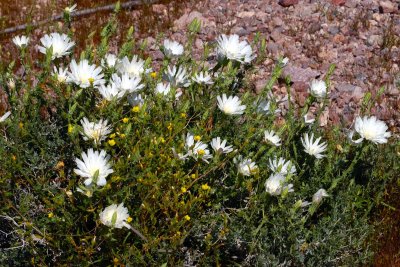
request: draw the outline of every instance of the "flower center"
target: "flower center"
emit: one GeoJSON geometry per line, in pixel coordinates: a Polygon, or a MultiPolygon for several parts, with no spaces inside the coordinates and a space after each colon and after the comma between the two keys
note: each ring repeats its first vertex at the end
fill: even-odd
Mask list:
{"type": "Polygon", "coordinates": [[[234,106],[229,104],[225,104],[223,107],[223,109],[224,113],[228,114],[232,114],[234,111],[234,106]]]}

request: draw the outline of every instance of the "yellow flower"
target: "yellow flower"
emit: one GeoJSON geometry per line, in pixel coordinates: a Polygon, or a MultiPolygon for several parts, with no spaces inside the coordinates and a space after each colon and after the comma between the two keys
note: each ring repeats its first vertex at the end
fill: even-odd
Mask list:
{"type": "Polygon", "coordinates": [[[182,193],[186,193],[187,191],[188,190],[184,187],[181,187],[181,191],[182,193]]]}
{"type": "Polygon", "coordinates": [[[55,215],[51,212],[49,214],[48,212],[48,217],[51,218],[55,215]]]}
{"type": "Polygon", "coordinates": [[[195,142],[196,141],[200,141],[201,140],[201,136],[197,135],[195,136],[194,137],[195,142]]]}
{"type": "Polygon", "coordinates": [[[191,174],[191,178],[194,179],[196,178],[196,174],[191,174]]]}
{"type": "Polygon", "coordinates": [[[16,160],[17,159],[15,155],[12,155],[12,158],[15,162],[16,160]]]}
{"type": "Polygon", "coordinates": [[[128,123],[129,122],[129,118],[126,118],[126,117],[122,119],[123,123],[128,123]]]}
{"type": "Polygon", "coordinates": [[[208,183],[204,184],[201,186],[202,190],[209,190],[212,188],[207,184],[208,183]]]}
{"type": "Polygon", "coordinates": [[[167,128],[170,132],[173,128],[173,127],[172,123],[169,123],[169,126],[168,124],[167,128]]]}
{"type": "Polygon", "coordinates": [[[88,80],[91,85],[93,85],[94,81],[94,78],[89,78],[88,80]]]}
{"type": "Polygon", "coordinates": [[[24,127],[24,123],[20,122],[19,124],[19,128],[22,129],[24,127]]]}
{"type": "Polygon", "coordinates": [[[120,134],[120,136],[119,134],[120,138],[125,138],[127,136],[124,134],[120,134]]]}
{"type": "Polygon", "coordinates": [[[139,106],[135,106],[132,108],[132,112],[138,113],[140,111],[140,107],[139,106]]]}
{"type": "Polygon", "coordinates": [[[116,144],[115,140],[111,139],[108,141],[108,143],[110,146],[114,146],[116,144]]]}
{"type": "Polygon", "coordinates": [[[184,218],[187,222],[188,221],[191,219],[189,215],[185,215],[184,218]]]}
{"type": "Polygon", "coordinates": [[[68,132],[70,135],[73,131],[74,130],[74,126],[72,124],[68,124],[68,132]]]}
{"type": "Polygon", "coordinates": [[[114,133],[109,136],[110,139],[114,139],[116,136],[116,134],[114,133]]]}
{"type": "Polygon", "coordinates": [[[200,149],[197,151],[199,156],[203,156],[205,153],[206,152],[202,149],[200,149]]]}
{"type": "Polygon", "coordinates": [[[181,113],[181,117],[184,118],[188,117],[187,116],[187,114],[185,113],[181,113]]]}
{"type": "Polygon", "coordinates": [[[162,137],[161,136],[160,141],[161,143],[165,143],[165,139],[162,137]]]}
{"type": "Polygon", "coordinates": [[[128,224],[129,223],[132,222],[133,218],[132,220],[132,217],[129,216],[127,219],[128,224]]]}
{"type": "Polygon", "coordinates": [[[157,72],[153,72],[150,74],[152,78],[156,78],[157,76],[157,72]]]}

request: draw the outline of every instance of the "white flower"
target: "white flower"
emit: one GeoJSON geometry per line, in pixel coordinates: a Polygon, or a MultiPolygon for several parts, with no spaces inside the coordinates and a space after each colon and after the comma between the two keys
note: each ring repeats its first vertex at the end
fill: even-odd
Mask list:
{"type": "Polygon", "coordinates": [[[305,124],[310,124],[314,123],[315,119],[316,118],[313,118],[311,114],[308,113],[304,115],[304,120],[305,124]]]}
{"type": "Polygon", "coordinates": [[[128,209],[126,207],[125,208],[123,203],[118,204],[120,205],[114,204],[113,204],[107,207],[99,214],[100,220],[103,224],[109,227],[115,228],[119,228],[125,227],[129,229],[132,227],[126,222],[129,217],[128,209]]]}
{"type": "Polygon", "coordinates": [[[349,138],[355,143],[360,143],[365,139],[370,141],[376,144],[380,144],[387,143],[387,138],[391,137],[391,133],[386,131],[388,128],[386,124],[382,121],[379,120],[374,116],[369,117],[365,116],[363,118],[359,117],[356,118],[355,127],[355,131],[362,137],[357,140],[353,141],[352,138],[354,132],[351,132],[349,138]]]}
{"type": "Polygon", "coordinates": [[[227,140],[223,140],[221,143],[221,138],[219,137],[215,137],[217,138],[213,138],[211,142],[211,147],[213,148],[216,153],[221,154],[226,154],[232,152],[233,150],[232,146],[227,146],[226,144],[227,140]]]}
{"type": "Polygon", "coordinates": [[[207,73],[209,72],[201,72],[197,74],[191,79],[195,82],[199,84],[205,84],[209,85],[214,83],[213,82],[211,76],[207,73]]]}
{"type": "Polygon", "coordinates": [[[324,157],[325,156],[320,153],[322,153],[326,150],[327,144],[324,142],[320,144],[319,143],[320,139],[321,141],[321,137],[317,138],[314,143],[314,136],[313,132],[309,138],[309,136],[307,132],[301,139],[304,149],[304,151],[310,155],[314,156],[318,159],[320,159],[324,157]]]}
{"type": "Polygon", "coordinates": [[[54,75],[59,83],[64,83],[66,82],[68,77],[67,73],[68,69],[66,68],[64,69],[60,67],[59,66],[58,70],[56,66],[54,66],[53,70],[53,77],[54,75]]]}
{"type": "Polygon", "coordinates": [[[15,81],[13,78],[10,78],[7,83],[8,87],[11,89],[15,89],[16,86],[15,81]]]}
{"type": "Polygon", "coordinates": [[[143,88],[145,86],[144,85],[139,83],[141,83],[141,78],[139,77],[130,77],[127,73],[123,73],[121,77],[116,74],[112,74],[112,83],[115,83],[119,90],[130,93],[135,92],[143,88]]]}
{"type": "Polygon", "coordinates": [[[134,106],[142,107],[144,103],[144,99],[142,98],[141,94],[134,94],[136,93],[128,95],[128,101],[131,106],[136,107],[134,106]]]}
{"type": "Polygon", "coordinates": [[[64,10],[65,12],[70,14],[70,13],[74,12],[76,7],[77,7],[77,4],[75,4],[70,7],[66,7],[64,10]]]}
{"type": "Polygon", "coordinates": [[[280,195],[284,190],[288,190],[288,192],[293,192],[293,184],[290,184],[286,185],[286,178],[283,174],[279,173],[275,173],[277,174],[273,174],[266,180],[265,184],[266,192],[267,192],[272,195],[277,196],[275,195],[280,195]]]}
{"type": "Polygon", "coordinates": [[[221,96],[217,96],[218,106],[221,111],[228,115],[238,115],[243,114],[246,107],[245,105],[241,105],[241,102],[237,96],[231,96],[227,97],[224,93],[221,98],[221,96]]]}
{"type": "Polygon", "coordinates": [[[287,161],[283,158],[281,157],[278,159],[275,157],[273,160],[269,159],[269,168],[275,173],[279,173],[285,175],[290,174],[294,174],[296,173],[296,169],[294,164],[289,160],[287,161]]]}
{"type": "MultiPolygon", "coordinates": [[[[185,146],[186,150],[188,151],[187,156],[190,156],[197,160],[197,159],[201,159],[206,162],[208,163],[208,159],[212,158],[212,155],[211,155],[207,144],[203,143],[202,141],[198,141],[194,142],[194,137],[191,133],[187,133],[186,141],[185,146]]],[[[185,158],[185,154],[180,157],[185,158]]]]}
{"type": "Polygon", "coordinates": [[[272,112],[273,113],[278,113],[282,110],[279,109],[275,109],[274,111],[269,110],[271,109],[271,105],[270,101],[264,100],[257,105],[257,103],[255,103],[257,106],[257,112],[261,114],[268,115],[272,112]]]}
{"type": "Polygon", "coordinates": [[[264,131],[264,141],[267,142],[271,143],[276,146],[281,146],[281,138],[277,135],[276,134],[273,130],[269,131],[264,131]]]}
{"type": "Polygon", "coordinates": [[[188,87],[190,84],[190,82],[187,75],[187,70],[183,67],[178,68],[175,66],[172,67],[168,66],[168,70],[167,73],[164,74],[164,79],[165,79],[170,82],[173,86],[180,87],[188,87]]]}
{"type": "Polygon", "coordinates": [[[43,46],[39,46],[38,48],[41,53],[45,54],[48,49],[52,48],[51,52],[52,58],[53,59],[62,57],[71,53],[71,49],[75,44],[75,42],[71,41],[69,37],[66,34],[52,33],[50,35],[46,35],[40,39],[41,42],[43,46]]]}
{"type": "Polygon", "coordinates": [[[237,166],[238,170],[238,172],[245,176],[250,176],[255,173],[258,169],[258,167],[255,162],[254,162],[250,159],[246,158],[244,159],[240,154],[238,157],[234,158],[234,162],[237,166]]]}
{"type": "Polygon", "coordinates": [[[156,87],[155,91],[157,94],[168,95],[171,90],[171,87],[169,83],[166,84],[162,83],[158,83],[156,87]]]}
{"type": "Polygon", "coordinates": [[[163,44],[164,48],[164,51],[167,57],[178,57],[182,55],[184,50],[183,46],[177,42],[176,41],[172,41],[168,39],[166,39],[163,44]]]}
{"type": "Polygon", "coordinates": [[[109,160],[110,156],[108,156],[104,150],[98,151],[93,151],[93,149],[88,149],[87,154],[84,152],[82,152],[82,160],[76,158],[75,161],[78,168],[73,170],[76,174],[86,179],[84,182],[85,186],[89,186],[93,183],[97,184],[97,186],[102,186],[106,185],[106,177],[110,174],[114,172],[110,165],[109,160]]]}
{"type": "Polygon", "coordinates": [[[311,83],[310,90],[311,94],[315,97],[320,98],[324,98],[327,94],[327,88],[326,83],[322,80],[313,80],[311,83]]]}
{"type": "Polygon", "coordinates": [[[287,65],[289,61],[289,58],[286,57],[282,59],[282,62],[283,66],[287,65]]]}
{"type": "Polygon", "coordinates": [[[70,65],[70,72],[68,72],[68,77],[67,81],[74,83],[82,88],[86,88],[91,86],[98,86],[105,83],[103,78],[102,69],[93,65],[89,64],[88,60],[81,60],[78,65],[73,58],[70,65]]]}
{"type": "Polygon", "coordinates": [[[95,144],[100,144],[100,142],[104,140],[111,132],[112,130],[110,126],[108,125],[108,121],[106,120],[100,119],[97,123],[95,122],[89,122],[89,120],[85,117],[81,120],[81,124],[83,128],[83,132],[80,133],[84,136],[83,139],[86,140],[93,139],[95,144]]]}
{"type": "Polygon", "coordinates": [[[108,101],[116,100],[120,99],[124,96],[126,92],[119,89],[115,83],[112,83],[106,86],[103,84],[98,87],[97,88],[102,97],[108,101]]]}
{"type": "Polygon", "coordinates": [[[111,68],[116,66],[117,65],[119,61],[116,55],[108,53],[108,55],[107,53],[103,59],[101,59],[101,64],[103,67],[107,67],[111,68]]]}
{"type": "Polygon", "coordinates": [[[29,42],[29,37],[23,35],[21,36],[15,36],[12,40],[14,44],[20,48],[27,46],[29,42]]]}
{"type": "Polygon", "coordinates": [[[136,55],[134,55],[131,61],[129,60],[127,56],[126,56],[121,60],[117,66],[117,70],[122,74],[122,73],[126,73],[131,77],[139,77],[144,73],[149,71],[144,68],[145,61],[141,59],[136,55]]]}
{"type": "Polygon", "coordinates": [[[9,111],[7,112],[0,117],[0,123],[5,121],[11,114],[11,112],[9,111]]]}
{"type": "Polygon", "coordinates": [[[326,191],[326,190],[322,188],[320,189],[314,194],[312,198],[312,202],[315,203],[319,204],[322,200],[324,197],[328,197],[329,196],[326,191]]]}
{"type": "Polygon", "coordinates": [[[252,49],[250,45],[245,41],[240,41],[238,35],[234,34],[229,36],[223,35],[219,36],[217,40],[218,44],[217,45],[217,53],[220,58],[226,58],[237,61],[241,62],[250,63],[254,57],[252,54],[252,49]]]}

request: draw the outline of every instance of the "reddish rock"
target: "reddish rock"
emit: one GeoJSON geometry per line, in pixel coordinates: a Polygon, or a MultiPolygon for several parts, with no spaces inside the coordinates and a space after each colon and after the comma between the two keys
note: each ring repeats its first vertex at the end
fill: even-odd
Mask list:
{"type": "Polygon", "coordinates": [[[380,1],[380,3],[379,7],[382,13],[395,13],[399,11],[397,4],[392,2],[393,1],[380,1]]]}
{"type": "Polygon", "coordinates": [[[344,5],[346,2],[346,0],[331,0],[332,4],[340,6],[344,5]]]}
{"type": "Polygon", "coordinates": [[[279,0],[279,4],[284,7],[287,7],[298,4],[299,2],[299,0],[279,0]]]}

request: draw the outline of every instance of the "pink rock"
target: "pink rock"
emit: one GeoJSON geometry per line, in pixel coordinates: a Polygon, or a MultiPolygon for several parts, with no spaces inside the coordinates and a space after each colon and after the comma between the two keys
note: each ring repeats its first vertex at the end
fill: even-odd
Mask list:
{"type": "Polygon", "coordinates": [[[395,13],[399,11],[397,4],[396,4],[391,1],[380,1],[380,3],[379,7],[382,11],[384,13],[395,13]]]}
{"type": "Polygon", "coordinates": [[[299,0],[279,0],[279,4],[284,7],[287,7],[298,4],[299,2],[299,0]]]}
{"type": "Polygon", "coordinates": [[[340,6],[344,5],[346,2],[346,0],[331,0],[332,4],[340,6]]]}

